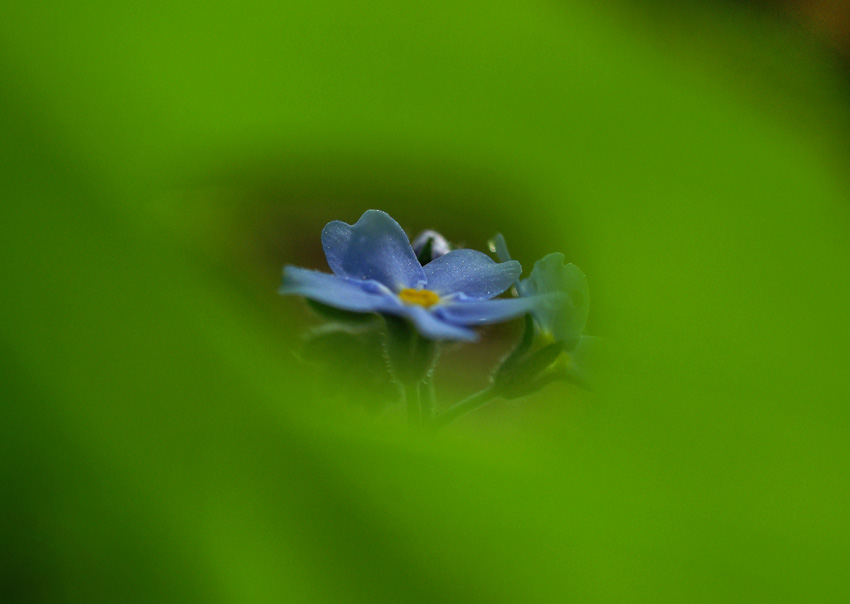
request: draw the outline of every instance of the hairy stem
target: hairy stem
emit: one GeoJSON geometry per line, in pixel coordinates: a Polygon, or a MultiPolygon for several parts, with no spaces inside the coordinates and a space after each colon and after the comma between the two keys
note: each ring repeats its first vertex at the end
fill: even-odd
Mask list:
{"type": "Polygon", "coordinates": [[[446,425],[485,404],[497,396],[492,387],[488,387],[457,403],[445,411],[439,414],[433,419],[432,424],[434,428],[439,428],[446,425]]]}
{"type": "Polygon", "coordinates": [[[432,421],[435,409],[435,395],[432,375],[428,375],[423,381],[418,384],[419,397],[422,423],[426,425],[432,421]]]}
{"type": "Polygon", "coordinates": [[[406,381],[401,383],[403,391],[403,396],[407,409],[408,422],[411,427],[420,426],[422,419],[420,396],[420,383],[406,381]]]}

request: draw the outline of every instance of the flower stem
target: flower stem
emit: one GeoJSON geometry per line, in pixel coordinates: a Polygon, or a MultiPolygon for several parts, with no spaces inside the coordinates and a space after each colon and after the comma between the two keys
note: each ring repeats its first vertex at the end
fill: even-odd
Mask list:
{"type": "Polygon", "coordinates": [[[421,411],[422,424],[428,425],[433,420],[435,405],[435,395],[432,375],[429,374],[425,379],[418,384],[419,399],[421,411]]]}
{"type": "Polygon", "coordinates": [[[480,391],[457,403],[445,411],[433,418],[431,424],[435,429],[446,425],[485,404],[498,396],[491,386],[480,391]]]}
{"type": "Polygon", "coordinates": [[[415,382],[406,381],[402,383],[403,394],[407,409],[408,422],[411,427],[419,426],[422,420],[419,383],[415,382]]]}

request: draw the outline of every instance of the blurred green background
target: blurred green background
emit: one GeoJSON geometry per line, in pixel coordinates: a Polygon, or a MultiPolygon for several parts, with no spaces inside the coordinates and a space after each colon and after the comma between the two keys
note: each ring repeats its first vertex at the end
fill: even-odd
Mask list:
{"type": "MultiPolygon", "coordinates": [[[[846,11],[803,13],[755,3],[537,1],[340,2],[5,2],[0,9],[0,527],[0,599],[5,602],[465,602],[847,602],[850,553],[848,431],[850,427],[850,228],[846,11]],[[376,414],[329,394],[297,356],[303,331],[315,323],[302,302],[274,294],[285,262],[325,270],[318,233],[329,219],[352,221],[373,206],[388,211],[411,232],[433,227],[475,248],[500,229],[527,270],[543,253],[562,251],[588,274],[592,295],[590,331],[605,338],[607,354],[593,394],[558,385],[523,401],[497,402],[430,441],[409,434],[398,408],[376,414]]],[[[450,400],[473,391],[515,326],[507,325],[482,344],[450,353],[468,380],[448,371],[439,385],[450,400]]],[[[367,387],[353,397],[373,402],[367,387]]]]}

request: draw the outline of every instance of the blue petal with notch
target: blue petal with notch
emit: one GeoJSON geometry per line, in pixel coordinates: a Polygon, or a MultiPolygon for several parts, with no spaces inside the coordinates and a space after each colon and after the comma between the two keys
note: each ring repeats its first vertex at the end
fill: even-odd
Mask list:
{"type": "Polygon", "coordinates": [[[337,276],[363,280],[374,280],[397,292],[405,288],[421,287],[425,280],[425,275],[405,233],[399,224],[385,212],[377,210],[367,210],[353,226],[341,221],[332,221],[324,227],[321,237],[323,248],[330,268],[337,276]]]}

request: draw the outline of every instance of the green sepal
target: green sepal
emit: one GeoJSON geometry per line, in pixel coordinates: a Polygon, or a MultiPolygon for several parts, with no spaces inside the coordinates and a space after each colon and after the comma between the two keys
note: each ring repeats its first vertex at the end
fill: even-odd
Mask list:
{"type": "Polygon", "coordinates": [[[507,365],[503,363],[492,377],[494,391],[504,398],[516,398],[530,394],[539,389],[538,383],[542,373],[553,364],[565,348],[562,342],[554,342],[526,356],[507,365]]]}
{"type": "Polygon", "coordinates": [[[361,313],[343,310],[310,299],[306,299],[308,306],[319,316],[335,323],[352,326],[362,327],[366,327],[373,323],[376,327],[380,324],[377,313],[361,313]]]}
{"type": "Polygon", "coordinates": [[[496,370],[495,374],[505,372],[515,365],[531,347],[534,341],[535,331],[534,321],[531,313],[524,315],[524,329],[522,337],[517,345],[502,361],[496,370]]]}
{"type": "Polygon", "coordinates": [[[433,245],[434,239],[433,237],[429,237],[426,242],[418,256],[418,260],[422,266],[426,265],[433,260],[433,245]]]}

